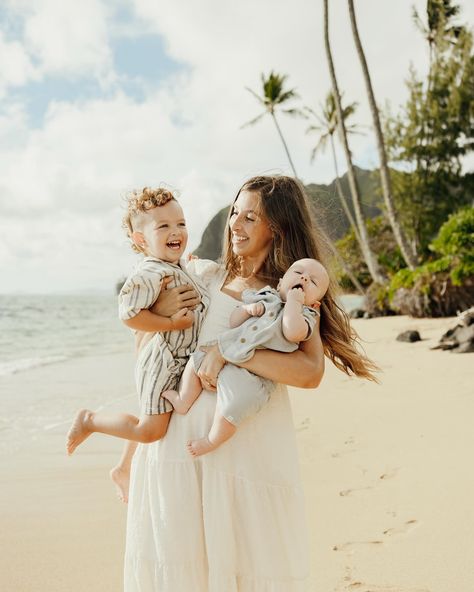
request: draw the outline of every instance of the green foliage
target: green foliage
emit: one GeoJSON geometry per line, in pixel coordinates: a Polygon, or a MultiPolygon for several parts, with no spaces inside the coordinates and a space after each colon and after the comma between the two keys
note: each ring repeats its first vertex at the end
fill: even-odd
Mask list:
{"type": "Polygon", "coordinates": [[[387,115],[385,138],[391,163],[398,163],[399,170],[392,175],[395,202],[403,225],[418,254],[424,258],[430,255],[428,246],[436,232],[448,215],[470,202],[473,196],[472,175],[463,176],[461,159],[474,150],[474,62],[472,33],[462,27],[457,27],[454,34],[453,29],[447,21],[452,14],[451,7],[443,7],[437,2],[431,2],[431,21],[427,37],[432,49],[429,76],[424,83],[412,68],[408,82],[409,98],[401,113],[396,116],[387,115]]]}
{"type": "MultiPolygon", "coordinates": [[[[403,258],[394,238],[392,230],[389,224],[384,217],[379,216],[371,220],[367,220],[367,226],[370,245],[374,253],[376,253],[378,262],[381,267],[384,274],[390,277],[405,265],[403,258]]],[[[341,256],[350,267],[357,278],[363,286],[369,286],[371,283],[371,277],[369,273],[353,230],[351,228],[348,233],[341,239],[337,241],[336,246],[341,256]]],[[[349,280],[345,275],[342,269],[336,269],[337,280],[344,286],[351,285],[349,280]]]]}
{"type": "Polygon", "coordinates": [[[404,269],[399,271],[392,277],[389,288],[389,297],[391,301],[399,289],[412,289],[416,286],[421,294],[429,295],[433,287],[436,276],[441,276],[444,282],[448,276],[453,286],[462,286],[463,282],[474,276],[474,208],[465,208],[450,216],[441,228],[437,236],[430,246],[433,252],[440,254],[442,256],[418,267],[414,270],[404,269]]]}
{"type": "Polygon", "coordinates": [[[474,249],[474,208],[470,207],[461,210],[449,218],[442,226],[437,237],[430,246],[433,251],[445,255],[456,255],[460,256],[465,255],[472,254],[474,249]]]}

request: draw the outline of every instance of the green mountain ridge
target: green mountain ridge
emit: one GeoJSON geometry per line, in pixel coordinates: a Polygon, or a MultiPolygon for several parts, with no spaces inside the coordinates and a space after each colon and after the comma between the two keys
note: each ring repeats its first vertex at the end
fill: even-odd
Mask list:
{"type": "MultiPolygon", "coordinates": [[[[329,185],[312,183],[304,185],[318,223],[332,240],[337,240],[345,235],[349,228],[349,223],[344,213],[337,194],[335,178],[329,185]]],[[[219,210],[206,227],[202,235],[201,241],[194,254],[201,258],[216,260],[220,257],[222,249],[222,239],[230,205],[219,210]]],[[[373,218],[382,214],[382,201],[380,183],[378,171],[371,171],[355,167],[356,175],[358,182],[363,205],[363,211],[366,218],[373,218]]],[[[350,195],[348,179],[346,174],[340,178],[341,187],[352,212],[353,210],[350,195]]]]}

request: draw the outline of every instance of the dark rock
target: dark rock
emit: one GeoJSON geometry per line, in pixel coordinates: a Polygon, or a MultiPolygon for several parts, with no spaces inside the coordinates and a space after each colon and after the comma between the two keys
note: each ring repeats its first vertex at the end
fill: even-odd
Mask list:
{"type": "Polygon", "coordinates": [[[438,349],[449,350],[455,353],[467,353],[474,352],[474,307],[471,308],[462,313],[458,318],[458,322],[456,326],[448,330],[440,339],[438,345],[431,349],[438,349]]]}
{"type": "Polygon", "coordinates": [[[416,342],[421,340],[421,338],[419,332],[415,330],[409,330],[399,334],[396,338],[397,341],[406,342],[416,342]]]}
{"type": "Polygon", "coordinates": [[[365,316],[366,312],[365,310],[357,308],[353,309],[349,312],[349,317],[353,319],[362,318],[366,318],[365,316]]]}

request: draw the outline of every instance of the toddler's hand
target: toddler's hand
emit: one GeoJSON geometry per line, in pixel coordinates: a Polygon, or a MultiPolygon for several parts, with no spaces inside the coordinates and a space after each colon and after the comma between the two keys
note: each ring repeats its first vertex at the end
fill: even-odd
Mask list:
{"type": "Polygon", "coordinates": [[[186,308],[184,308],[179,311],[170,317],[173,323],[173,330],[183,330],[189,328],[193,325],[194,319],[194,313],[186,308]]]}
{"type": "Polygon", "coordinates": [[[293,288],[288,291],[287,296],[287,301],[290,302],[295,302],[300,304],[303,305],[305,301],[305,294],[302,288],[293,288]]]}
{"type": "Polygon", "coordinates": [[[262,302],[258,302],[256,303],[252,303],[245,306],[246,311],[253,317],[259,317],[263,315],[265,311],[265,307],[263,303],[262,302]]]}

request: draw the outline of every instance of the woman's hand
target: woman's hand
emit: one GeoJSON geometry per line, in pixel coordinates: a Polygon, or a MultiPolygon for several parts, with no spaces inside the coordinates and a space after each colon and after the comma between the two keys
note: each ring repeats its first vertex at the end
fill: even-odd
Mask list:
{"type": "Polygon", "coordinates": [[[188,284],[181,285],[174,288],[167,289],[167,285],[172,281],[172,277],[165,277],[163,280],[162,289],[158,298],[150,309],[152,313],[165,317],[170,317],[174,315],[184,308],[191,310],[200,303],[200,297],[192,285],[188,284]]]}
{"type": "Polygon", "coordinates": [[[198,377],[200,378],[203,389],[211,391],[216,391],[217,379],[218,375],[227,361],[223,358],[217,345],[212,345],[214,346],[201,347],[200,350],[206,352],[206,355],[202,362],[198,372],[198,377]]]}

